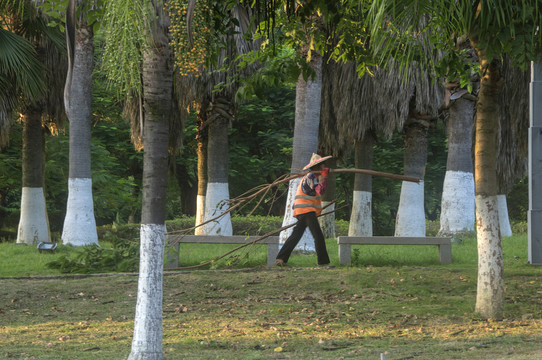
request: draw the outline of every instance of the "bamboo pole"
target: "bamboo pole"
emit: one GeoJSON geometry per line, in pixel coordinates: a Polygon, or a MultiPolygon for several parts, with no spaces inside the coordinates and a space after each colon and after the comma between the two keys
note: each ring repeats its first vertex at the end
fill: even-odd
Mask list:
{"type": "MultiPolygon", "coordinates": [[[[359,173],[373,176],[390,178],[396,180],[406,181],[420,183],[421,179],[413,177],[408,176],[382,172],[373,170],[362,169],[348,168],[343,169],[330,169],[329,173],[359,173]]],[[[314,171],[318,174],[319,172],[314,171]]]]}

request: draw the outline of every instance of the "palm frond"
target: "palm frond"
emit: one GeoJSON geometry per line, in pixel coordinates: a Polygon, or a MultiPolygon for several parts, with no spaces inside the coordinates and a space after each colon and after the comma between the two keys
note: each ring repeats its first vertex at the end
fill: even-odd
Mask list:
{"type": "Polygon", "coordinates": [[[404,76],[408,76],[408,71],[412,63],[416,62],[427,68],[434,66],[436,56],[435,52],[438,47],[438,42],[445,42],[452,38],[453,34],[457,32],[459,25],[458,21],[454,15],[452,7],[437,4],[442,2],[427,0],[375,0],[370,6],[367,17],[367,24],[370,30],[370,45],[373,50],[375,58],[382,67],[392,58],[401,69],[404,76]],[[440,23],[445,23],[447,27],[442,27],[440,23]]]}
{"type": "Polygon", "coordinates": [[[36,57],[36,52],[32,44],[26,39],[11,32],[0,28],[0,73],[11,79],[16,85],[16,90],[21,91],[28,99],[39,99],[45,88],[45,84],[43,80],[44,65],[40,63],[36,57]]]}
{"type": "Polygon", "coordinates": [[[149,46],[148,39],[152,38],[149,34],[150,29],[147,21],[143,15],[149,12],[145,12],[145,7],[150,6],[147,1],[142,2],[129,0],[121,0],[117,1],[109,1],[106,3],[104,19],[105,47],[102,65],[107,74],[109,81],[114,84],[122,94],[127,94],[132,91],[139,94],[142,90],[141,73],[141,64],[143,60],[143,54],[149,46]]]}

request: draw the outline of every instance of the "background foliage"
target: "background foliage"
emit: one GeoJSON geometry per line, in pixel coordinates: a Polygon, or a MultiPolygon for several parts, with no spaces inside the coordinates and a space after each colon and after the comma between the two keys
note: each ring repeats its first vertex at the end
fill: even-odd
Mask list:
{"type": "MultiPolygon", "coordinates": [[[[294,63],[294,53],[281,49],[280,56],[272,58],[268,52],[272,50],[271,45],[265,54],[270,60],[268,65],[242,87],[239,96],[239,111],[229,131],[230,149],[229,167],[230,175],[229,182],[230,196],[234,198],[259,185],[269,183],[288,172],[291,161],[295,106],[295,85],[286,81],[294,63]]],[[[130,141],[130,127],[121,117],[123,103],[117,99],[118,90],[107,83],[101,61],[103,38],[96,34],[96,67],[93,86],[92,151],[92,171],[95,214],[98,225],[133,223],[139,222],[142,163],[142,153],[135,151],[130,141]]],[[[195,215],[195,202],[186,201],[197,192],[196,121],[194,113],[186,122],[182,151],[170,160],[170,176],[168,188],[167,220],[195,215]]],[[[9,146],[0,151],[0,239],[13,239],[18,225],[21,191],[21,165],[22,125],[14,121],[11,129],[9,146]]],[[[69,129],[67,128],[56,136],[46,135],[46,198],[52,234],[61,231],[64,219],[67,196],[69,129]]],[[[446,167],[447,146],[444,123],[438,120],[429,131],[428,152],[425,180],[425,200],[426,216],[429,221],[438,221],[442,188],[446,167]]],[[[374,176],[373,181],[373,218],[375,235],[393,235],[396,211],[398,206],[401,182],[374,176]]],[[[390,141],[380,136],[374,150],[374,170],[399,174],[403,173],[403,141],[400,134],[395,134],[390,141]]],[[[528,205],[527,180],[521,180],[508,196],[509,214],[516,223],[525,222],[528,205]]],[[[347,205],[335,215],[340,220],[349,220],[354,176],[349,174],[341,174],[337,178],[337,193],[338,206],[347,205]]],[[[269,196],[253,214],[261,216],[283,216],[287,187],[282,186],[269,196]]],[[[353,167],[353,157],[338,160],[338,167],[353,167]]],[[[250,205],[239,211],[238,215],[246,215],[254,208],[250,205]]],[[[247,63],[255,59],[246,58],[247,63]]]]}

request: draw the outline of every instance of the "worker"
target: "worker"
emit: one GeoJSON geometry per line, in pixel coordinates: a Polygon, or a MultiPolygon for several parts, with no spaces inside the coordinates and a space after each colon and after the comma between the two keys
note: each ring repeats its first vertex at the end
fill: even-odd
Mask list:
{"type": "Polygon", "coordinates": [[[302,179],[298,185],[293,207],[294,215],[298,220],[290,235],[283,245],[276,258],[276,265],[281,267],[285,266],[292,252],[298,243],[307,227],[310,229],[314,239],[318,265],[321,266],[331,267],[330,262],[326,247],[325,240],[317,218],[322,213],[322,206],[321,197],[325,193],[327,186],[327,177],[329,173],[329,168],[324,167],[324,162],[333,156],[320,157],[320,155],[313,153],[309,163],[302,170],[310,170],[302,179]],[[319,171],[320,175],[314,174],[319,171]]]}

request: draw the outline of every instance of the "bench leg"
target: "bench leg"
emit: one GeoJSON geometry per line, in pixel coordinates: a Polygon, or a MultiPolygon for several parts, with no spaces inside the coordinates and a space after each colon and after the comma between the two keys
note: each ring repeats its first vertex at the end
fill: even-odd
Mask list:
{"type": "Polygon", "coordinates": [[[166,260],[165,267],[166,269],[171,268],[176,268],[178,267],[179,255],[179,243],[178,243],[173,246],[167,245],[166,246],[166,260]]]}
{"type": "Polygon", "coordinates": [[[277,243],[275,244],[267,244],[267,266],[270,267],[274,266],[279,250],[279,244],[277,243]]]}
{"type": "Polygon", "coordinates": [[[452,255],[451,244],[442,244],[444,245],[439,245],[439,254],[440,260],[442,264],[451,264],[452,262],[452,255]]]}
{"type": "Polygon", "coordinates": [[[338,244],[339,259],[339,263],[342,265],[348,265],[351,261],[351,245],[349,244],[338,244]]]}

